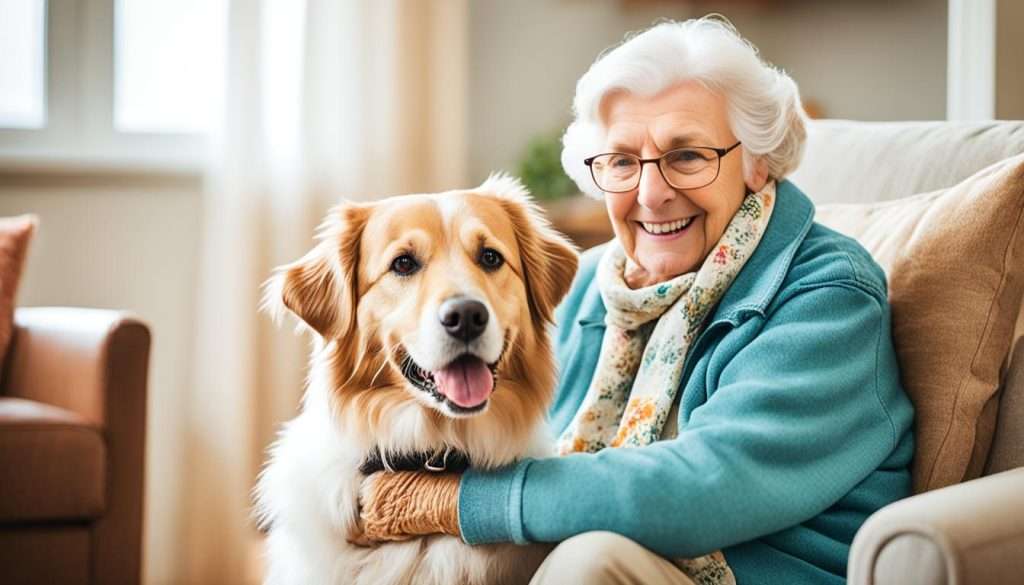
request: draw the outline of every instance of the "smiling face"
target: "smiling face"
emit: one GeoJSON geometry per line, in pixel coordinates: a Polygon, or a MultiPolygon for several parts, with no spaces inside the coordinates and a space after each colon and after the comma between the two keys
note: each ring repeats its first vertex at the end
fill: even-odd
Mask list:
{"type": "MultiPolygon", "coordinates": [[[[747,188],[757,192],[763,187],[766,177],[760,162],[750,175],[750,181],[745,181],[741,146],[720,159],[720,171],[716,180],[702,188],[682,190],[670,186],[653,163],[645,165],[637,189],[623,193],[606,193],[605,201],[613,229],[626,254],[635,263],[626,274],[626,282],[634,288],[650,285],[698,269],[717,242],[743,201],[747,188]]],[[[601,117],[608,131],[603,152],[619,152],[637,155],[643,158],[655,158],[670,150],[687,146],[698,147],[728,148],[738,141],[730,128],[725,98],[692,81],[677,84],[649,98],[622,92],[612,92],[601,103],[601,117]]]]}
{"type": "Polygon", "coordinates": [[[499,202],[479,195],[454,195],[410,196],[383,201],[366,223],[361,244],[361,288],[366,289],[360,300],[359,322],[375,332],[395,366],[412,388],[414,398],[451,416],[465,416],[484,410],[494,389],[494,377],[510,343],[522,343],[531,331],[520,326],[531,321],[516,235],[499,202]]]}
{"type": "Polygon", "coordinates": [[[280,268],[265,292],[272,307],[277,299],[319,334],[333,377],[332,383],[339,410],[349,413],[349,424],[367,424],[367,436],[379,436],[381,429],[391,428],[399,413],[420,410],[449,419],[471,420],[491,428],[533,428],[528,422],[542,418],[554,386],[554,369],[547,332],[555,306],[568,290],[577,265],[577,253],[565,239],[550,229],[513,180],[491,179],[477,190],[393,197],[369,204],[344,203],[329,214],[316,247],[300,260],[280,268]]]}

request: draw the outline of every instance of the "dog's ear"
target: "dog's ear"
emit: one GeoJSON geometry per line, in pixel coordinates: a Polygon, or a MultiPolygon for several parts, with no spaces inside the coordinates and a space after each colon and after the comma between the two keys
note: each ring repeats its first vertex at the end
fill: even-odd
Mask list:
{"type": "Polygon", "coordinates": [[[570,241],[553,229],[539,207],[527,198],[519,201],[505,198],[502,203],[512,221],[519,248],[532,319],[538,324],[553,322],[554,309],[569,290],[578,265],[578,251],[570,241]]]}
{"type": "Polygon", "coordinates": [[[286,309],[296,315],[299,319],[326,339],[345,336],[354,328],[358,291],[358,273],[360,240],[370,212],[370,206],[344,202],[331,210],[318,230],[316,246],[300,259],[275,269],[273,276],[264,284],[263,306],[278,322],[286,309]]]}

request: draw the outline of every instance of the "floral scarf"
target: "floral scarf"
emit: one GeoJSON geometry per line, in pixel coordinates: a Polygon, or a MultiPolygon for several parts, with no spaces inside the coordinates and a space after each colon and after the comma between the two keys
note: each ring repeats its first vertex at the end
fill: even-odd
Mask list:
{"type": "MultiPolygon", "coordinates": [[[[775,204],[775,183],[770,180],[760,192],[747,195],[718,242],[698,270],[640,289],[630,289],[623,279],[628,260],[617,240],[611,244],[600,261],[597,271],[597,280],[606,309],[606,328],[595,373],[582,404],[558,442],[559,455],[575,452],[596,452],[609,447],[642,447],[659,439],[680,385],[685,358],[706,317],[721,298],[758,245],[770,219],[775,204]]],[[[736,581],[719,551],[697,559],[677,561],[694,581],[703,585],[731,584],[736,581]]]]}

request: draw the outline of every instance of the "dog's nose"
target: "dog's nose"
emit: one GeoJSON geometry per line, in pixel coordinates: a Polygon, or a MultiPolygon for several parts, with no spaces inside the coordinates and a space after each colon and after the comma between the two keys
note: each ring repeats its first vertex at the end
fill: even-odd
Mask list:
{"type": "Polygon", "coordinates": [[[489,316],[486,306],[480,301],[458,297],[442,302],[439,311],[439,318],[442,325],[450,335],[468,343],[479,336],[484,330],[488,322],[489,316]]]}

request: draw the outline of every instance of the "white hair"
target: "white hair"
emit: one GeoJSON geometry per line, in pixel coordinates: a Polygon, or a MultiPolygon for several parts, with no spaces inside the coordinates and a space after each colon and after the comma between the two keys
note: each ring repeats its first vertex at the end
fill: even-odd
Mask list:
{"type": "Polygon", "coordinates": [[[732,132],[744,146],[743,166],[748,177],[758,159],[764,161],[769,177],[780,180],[797,167],[802,156],[806,136],[805,117],[796,84],[786,73],[764,62],[759,56],[756,48],[743,38],[729,22],[717,14],[698,19],[662,22],[634,36],[602,54],[578,81],[573,107],[575,118],[563,136],[562,166],[584,193],[601,199],[604,195],[594,184],[583,159],[601,152],[607,131],[600,117],[600,106],[605,96],[616,90],[642,96],[652,96],[677,83],[692,80],[725,97],[732,132]]]}

